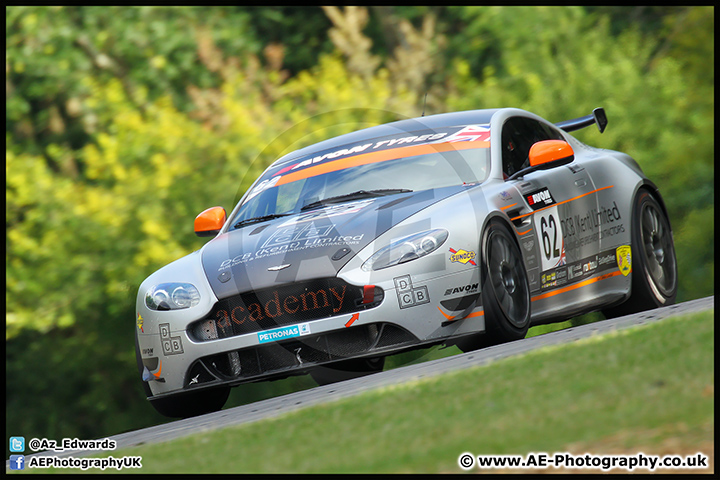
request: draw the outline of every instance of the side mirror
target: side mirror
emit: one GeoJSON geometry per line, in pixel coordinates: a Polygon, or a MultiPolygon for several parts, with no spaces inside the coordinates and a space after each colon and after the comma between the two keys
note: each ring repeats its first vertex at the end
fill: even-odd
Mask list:
{"type": "Polygon", "coordinates": [[[222,228],[227,218],[226,212],[223,207],[216,206],[205,210],[197,216],[194,222],[194,229],[196,236],[203,237],[215,236],[222,228]]]}
{"type": "Polygon", "coordinates": [[[562,140],[545,140],[533,144],[529,152],[529,158],[530,166],[536,169],[546,168],[550,168],[572,162],[574,158],[574,152],[571,146],[566,142],[562,140]],[[557,164],[552,163],[557,162],[557,164]]]}
{"type": "Polygon", "coordinates": [[[506,181],[513,180],[538,170],[548,169],[553,168],[570,163],[574,160],[574,152],[571,146],[563,140],[545,140],[534,143],[530,149],[528,157],[529,161],[529,166],[511,175],[506,181]]]}

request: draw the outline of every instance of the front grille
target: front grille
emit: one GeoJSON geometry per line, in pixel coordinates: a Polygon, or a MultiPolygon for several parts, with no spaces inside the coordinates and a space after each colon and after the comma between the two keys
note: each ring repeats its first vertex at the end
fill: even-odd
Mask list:
{"type": "Polygon", "coordinates": [[[189,334],[195,341],[205,341],[224,338],[286,326],[323,318],[357,312],[380,305],[385,293],[378,287],[371,288],[368,296],[365,287],[351,285],[338,278],[325,278],[248,292],[218,301],[208,316],[188,327],[189,334]]]}
{"type": "MultiPolygon", "coordinates": [[[[379,323],[360,326],[292,340],[253,347],[235,351],[204,357],[194,363],[188,376],[189,382],[196,378],[197,372],[208,372],[212,374],[212,381],[223,381],[251,379],[255,377],[302,370],[307,367],[376,352],[385,353],[403,347],[419,344],[419,340],[409,332],[397,326],[385,323],[379,323]]],[[[199,378],[200,383],[210,381],[206,376],[199,378]]]]}

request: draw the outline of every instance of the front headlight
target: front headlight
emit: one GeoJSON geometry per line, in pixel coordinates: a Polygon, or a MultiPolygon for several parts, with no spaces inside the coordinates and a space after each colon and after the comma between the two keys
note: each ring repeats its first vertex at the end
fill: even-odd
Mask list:
{"type": "Polygon", "coordinates": [[[161,311],[189,308],[198,304],[200,300],[200,295],[196,287],[191,284],[183,283],[164,283],[152,287],[146,294],[145,301],[148,308],[161,311]]]}
{"type": "Polygon", "coordinates": [[[363,271],[378,270],[392,266],[408,262],[427,255],[431,253],[441,246],[448,237],[448,232],[443,229],[435,229],[411,235],[395,241],[373,254],[361,267],[363,271]]]}

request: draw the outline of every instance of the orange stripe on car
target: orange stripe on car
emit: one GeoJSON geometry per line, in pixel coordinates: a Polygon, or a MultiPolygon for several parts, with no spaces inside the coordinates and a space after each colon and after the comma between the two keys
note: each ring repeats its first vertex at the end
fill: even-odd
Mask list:
{"type": "Polygon", "coordinates": [[[577,196],[567,200],[562,201],[546,207],[541,208],[532,212],[515,217],[511,219],[513,221],[522,218],[526,217],[535,213],[549,208],[576,200],[583,197],[606,189],[613,188],[614,184],[609,186],[603,187],[577,196]]]}
{"type": "Polygon", "coordinates": [[[441,314],[445,317],[447,321],[452,321],[455,317],[456,316],[451,316],[444,313],[440,307],[439,306],[437,307],[441,314]]]}
{"type": "Polygon", "coordinates": [[[157,377],[155,378],[160,378],[160,377],[162,370],[162,361],[160,361],[160,365],[158,370],[157,373],[153,373],[151,372],[153,376],[157,377]]]}
{"type": "MultiPolygon", "coordinates": [[[[465,317],[462,318],[472,318],[482,316],[484,315],[484,310],[480,310],[480,311],[471,313],[465,317]]],[[[455,317],[457,316],[451,316],[442,311],[441,307],[437,307],[441,314],[445,317],[447,321],[452,321],[457,318],[455,317]]]]}
{"type": "Polygon", "coordinates": [[[598,281],[610,278],[622,274],[619,270],[614,272],[613,272],[596,277],[585,280],[576,284],[571,285],[566,287],[548,292],[531,298],[531,301],[534,301],[550,297],[592,284],[598,281]]]}
{"type": "Polygon", "coordinates": [[[353,167],[418,155],[481,148],[489,148],[491,142],[483,141],[476,141],[472,142],[451,142],[436,144],[429,144],[403,147],[375,152],[366,153],[338,160],[323,162],[315,166],[308,167],[296,172],[284,175],[277,181],[277,186],[312,177],[353,167]]]}
{"type": "MultiPolygon", "coordinates": [[[[592,284],[596,282],[617,276],[623,272],[617,271],[605,274],[598,277],[591,278],[575,284],[559,289],[548,292],[531,298],[531,301],[534,301],[550,297],[592,284]]],[[[485,315],[483,310],[477,312],[473,312],[462,318],[471,318],[485,315]]],[[[456,319],[456,316],[451,316],[442,311],[441,307],[437,307],[441,314],[445,317],[448,322],[456,319]]]]}

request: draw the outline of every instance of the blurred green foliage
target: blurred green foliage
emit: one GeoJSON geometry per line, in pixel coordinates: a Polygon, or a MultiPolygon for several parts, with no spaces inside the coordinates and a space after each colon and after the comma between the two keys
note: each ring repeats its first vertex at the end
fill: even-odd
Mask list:
{"type": "MultiPolygon", "coordinates": [[[[6,7],[6,404],[8,436],[97,438],[164,421],[145,402],[135,368],[133,347],[134,305],[138,285],[152,271],[202,246],[192,231],[192,218],[206,207],[219,204],[229,210],[259,173],[278,156],[328,137],[401,118],[419,116],[427,93],[426,113],[516,105],[554,121],[575,118],[603,105],[611,123],[603,136],[588,128],[577,135],[588,144],[629,152],[661,188],[674,226],[681,281],[678,301],[705,296],[714,292],[714,8],[708,7],[246,7],[6,7]]],[[[241,403],[310,385],[305,378],[235,389],[231,402],[241,403]]]]}

